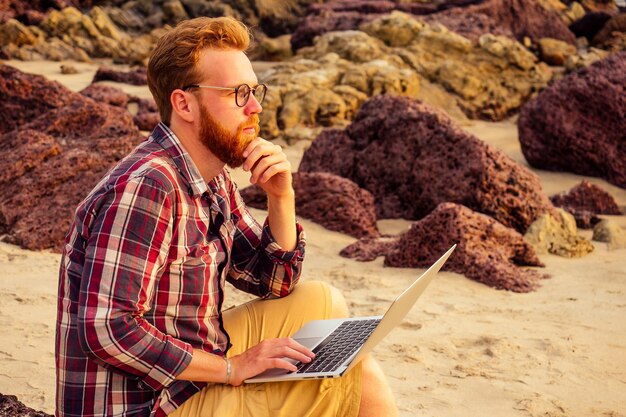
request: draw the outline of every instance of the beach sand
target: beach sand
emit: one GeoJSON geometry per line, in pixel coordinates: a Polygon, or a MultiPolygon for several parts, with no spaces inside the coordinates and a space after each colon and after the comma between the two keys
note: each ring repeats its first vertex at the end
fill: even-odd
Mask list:
{"type": "MultiPolygon", "coordinates": [[[[608,251],[606,243],[594,242],[595,250],[582,259],[567,259],[551,255],[539,256],[547,267],[541,271],[551,275],[535,293],[521,294],[495,290],[454,273],[444,272],[432,283],[402,325],[393,331],[377,348],[374,354],[387,374],[403,417],[419,415],[443,417],[464,416],[534,417],[579,416],[626,417],[626,249],[608,251]]],[[[54,336],[59,254],[29,251],[0,242],[0,393],[15,395],[29,407],[54,413],[54,336]]],[[[309,240],[302,280],[323,280],[342,290],[354,316],[381,314],[395,297],[423,270],[383,267],[382,258],[365,263],[342,258],[337,253],[355,239],[302,219],[309,240]]],[[[473,122],[464,128],[489,143],[501,149],[517,161],[526,165],[519,148],[515,119],[497,123],[473,122]]],[[[24,71],[43,74],[77,91],[89,85],[97,66],[93,64],[72,63],[81,73],[74,75],[60,75],[59,63],[7,61],[24,71]]],[[[540,175],[545,192],[549,195],[570,189],[584,178],[576,175],[533,170],[540,175]]],[[[626,191],[595,178],[586,178],[612,194],[623,211],[626,206],[626,191]]],[[[384,233],[398,233],[406,229],[411,222],[402,220],[385,220],[378,223],[384,233]]],[[[298,164],[305,145],[297,144],[285,149],[295,168],[298,164]]],[[[238,304],[249,297],[228,288],[226,305],[238,304]]],[[[110,83],[140,97],[148,97],[147,88],[110,83]]],[[[241,187],[248,185],[247,174],[237,170],[233,176],[241,187]]],[[[626,216],[609,216],[625,227],[626,216]]],[[[263,221],[265,213],[260,210],[251,210],[258,219],[263,221]]],[[[581,231],[581,235],[591,239],[591,231],[581,231]]]]}

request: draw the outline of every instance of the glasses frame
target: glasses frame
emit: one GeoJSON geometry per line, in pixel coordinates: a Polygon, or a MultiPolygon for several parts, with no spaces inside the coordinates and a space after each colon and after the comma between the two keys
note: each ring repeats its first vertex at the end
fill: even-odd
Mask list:
{"type": "Polygon", "coordinates": [[[187,85],[182,88],[183,91],[193,88],[204,88],[220,90],[227,91],[234,91],[235,95],[235,102],[238,107],[244,107],[247,103],[251,95],[254,95],[260,105],[264,101],[268,88],[266,84],[259,84],[255,87],[251,87],[245,83],[235,87],[225,87],[194,84],[187,85]],[[245,98],[243,103],[239,103],[239,90],[245,87],[249,89],[249,92],[245,98]],[[263,87],[264,91],[263,95],[260,99],[256,96],[256,92],[259,87],[263,87]]]}

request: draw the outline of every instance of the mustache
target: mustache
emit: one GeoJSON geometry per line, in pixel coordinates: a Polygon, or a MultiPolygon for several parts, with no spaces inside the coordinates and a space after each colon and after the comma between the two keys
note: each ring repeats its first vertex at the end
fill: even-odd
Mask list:
{"type": "Polygon", "coordinates": [[[259,127],[260,129],[259,122],[260,122],[259,117],[257,114],[253,114],[255,115],[250,116],[247,121],[243,123],[240,127],[240,131],[247,128],[254,127],[257,131],[258,133],[259,127]]]}

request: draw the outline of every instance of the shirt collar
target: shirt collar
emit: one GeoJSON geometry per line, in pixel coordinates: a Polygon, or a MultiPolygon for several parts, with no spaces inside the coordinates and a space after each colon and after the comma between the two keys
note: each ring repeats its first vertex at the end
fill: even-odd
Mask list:
{"type": "Polygon", "coordinates": [[[157,143],[169,154],[181,175],[185,179],[189,186],[190,195],[197,196],[201,195],[209,190],[207,185],[200,173],[196,165],[193,161],[190,156],[172,130],[160,121],[151,133],[150,139],[157,143]]]}

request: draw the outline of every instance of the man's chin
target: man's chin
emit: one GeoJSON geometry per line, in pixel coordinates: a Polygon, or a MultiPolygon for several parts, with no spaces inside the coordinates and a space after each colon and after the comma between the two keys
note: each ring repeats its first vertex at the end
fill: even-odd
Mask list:
{"type": "Polygon", "coordinates": [[[245,162],[245,158],[243,158],[242,156],[237,158],[232,158],[225,162],[228,167],[234,169],[240,168],[244,163],[245,162]]]}

